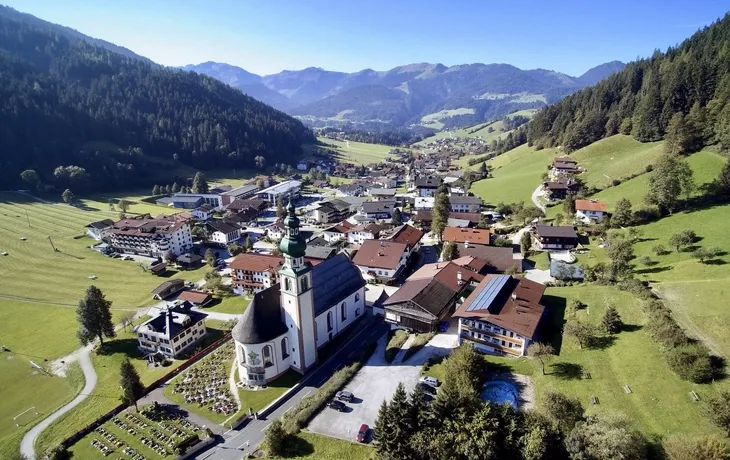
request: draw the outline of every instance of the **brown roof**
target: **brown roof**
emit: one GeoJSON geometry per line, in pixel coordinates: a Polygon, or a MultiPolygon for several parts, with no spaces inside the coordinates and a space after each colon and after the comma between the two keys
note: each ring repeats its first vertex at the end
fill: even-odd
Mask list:
{"type": "Polygon", "coordinates": [[[366,240],[361,247],[353,259],[354,264],[361,266],[386,269],[395,269],[398,265],[402,254],[406,251],[407,245],[403,243],[379,240],[366,240]]]}
{"type": "Polygon", "coordinates": [[[183,217],[179,214],[161,215],[152,218],[148,215],[138,216],[125,219],[115,222],[110,230],[111,233],[118,234],[146,236],[152,236],[155,234],[167,234],[176,231],[188,222],[188,218],[183,217]]]}
{"type": "Polygon", "coordinates": [[[481,245],[466,244],[457,244],[458,253],[462,257],[469,256],[485,261],[487,265],[486,270],[489,272],[506,272],[510,267],[514,267],[521,271],[521,259],[513,259],[513,249],[510,247],[501,247],[481,245]]]}
{"type": "Polygon", "coordinates": [[[459,266],[467,268],[477,273],[481,273],[487,269],[488,265],[487,261],[466,255],[468,256],[463,256],[456,259],[452,260],[452,262],[459,266]]]}
{"type": "Polygon", "coordinates": [[[203,305],[211,300],[212,296],[208,293],[196,291],[182,291],[178,296],[178,300],[183,300],[198,305],[203,305]]]}
{"type": "Polygon", "coordinates": [[[568,157],[557,157],[554,159],[554,163],[571,163],[575,164],[577,163],[576,160],[573,159],[568,157]]]}
{"type": "Polygon", "coordinates": [[[391,241],[407,244],[410,246],[414,246],[416,244],[420,242],[424,235],[422,231],[410,225],[404,224],[395,231],[393,235],[388,239],[391,241]]]}
{"type": "Polygon", "coordinates": [[[468,243],[489,245],[490,241],[490,229],[476,229],[452,227],[445,227],[442,239],[444,241],[450,241],[459,243],[470,242],[468,243]]]}
{"type": "Polygon", "coordinates": [[[368,224],[362,224],[345,231],[348,232],[368,232],[372,233],[376,235],[379,233],[383,226],[373,223],[368,224]]]}
{"type": "Polygon", "coordinates": [[[569,189],[569,184],[566,182],[559,181],[557,182],[546,182],[546,188],[550,190],[565,190],[569,189]]]}
{"type": "Polygon", "coordinates": [[[584,200],[576,200],[575,203],[576,210],[590,211],[594,211],[607,212],[607,202],[600,200],[584,200]]]}
{"type": "Polygon", "coordinates": [[[244,270],[256,272],[271,271],[278,271],[283,263],[283,258],[278,256],[249,253],[237,255],[229,266],[235,270],[244,270]]]}
{"type": "Polygon", "coordinates": [[[415,272],[408,278],[409,280],[424,279],[436,279],[450,287],[455,292],[460,291],[464,284],[459,284],[459,279],[458,274],[461,273],[463,283],[472,280],[479,282],[483,279],[483,275],[469,271],[462,270],[462,267],[453,262],[442,262],[423,265],[420,269],[415,272]]]}
{"type": "Polygon", "coordinates": [[[236,199],[228,205],[226,209],[233,211],[241,210],[249,208],[252,208],[260,211],[264,209],[268,206],[266,200],[256,199],[236,199]]]}
{"type": "Polygon", "coordinates": [[[487,275],[464,303],[456,311],[453,316],[459,318],[472,318],[484,320],[528,338],[534,338],[539,323],[543,315],[545,308],[539,303],[545,290],[545,286],[539,283],[522,278],[517,279],[509,275],[487,275]],[[480,295],[487,287],[491,289],[498,285],[504,281],[502,288],[490,296],[488,291],[484,295],[480,295]]]}

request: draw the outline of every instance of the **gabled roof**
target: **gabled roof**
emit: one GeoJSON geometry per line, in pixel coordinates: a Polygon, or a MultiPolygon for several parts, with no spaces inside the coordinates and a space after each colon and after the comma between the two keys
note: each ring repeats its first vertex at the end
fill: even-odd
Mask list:
{"type": "Polygon", "coordinates": [[[216,231],[226,234],[234,232],[239,228],[231,224],[218,219],[214,219],[207,222],[206,221],[206,225],[216,231]]]}
{"type": "Polygon", "coordinates": [[[191,304],[187,302],[182,302],[182,305],[178,305],[169,307],[165,310],[160,311],[158,315],[146,321],[139,326],[140,328],[147,327],[156,332],[160,332],[164,333],[166,337],[173,338],[177,336],[185,330],[203,320],[208,316],[207,314],[191,310],[191,304]],[[186,317],[191,321],[186,325],[182,324],[182,320],[186,317]]]}
{"type": "Polygon", "coordinates": [[[545,285],[523,278],[516,279],[509,275],[487,275],[475,290],[455,313],[452,317],[482,319],[525,337],[534,338],[538,326],[544,312],[544,307],[539,303],[545,290],[545,285]]]}
{"type": "Polygon", "coordinates": [[[491,233],[489,229],[476,229],[468,228],[446,227],[444,230],[442,240],[460,243],[468,242],[471,244],[477,244],[490,245],[490,235],[491,233]]]}
{"type": "Polygon", "coordinates": [[[396,201],[392,200],[383,200],[381,201],[368,201],[363,203],[361,207],[363,212],[367,214],[380,213],[389,212],[387,213],[392,213],[396,206],[396,201]]]}
{"type": "Polygon", "coordinates": [[[249,253],[245,253],[236,256],[229,266],[231,269],[238,270],[244,270],[257,272],[270,271],[278,271],[283,263],[283,258],[278,256],[249,253]]]}
{"type": "Polygon", "coordinates": [[[475,196],[449,196],[449,201],[452,205],[456,204],[475,205],[482,205],[482,198],[475,196]]]}
{"type": "Polygon", "coordinates": [[[452,260],[453,263],[462,267],[467,268],[477,273],[481,273],[487,269],[488,265],[487,261],[466,255],[468,256],[463,256],[456,259],[452,260]]]}
{"type": "Polygon", "coordinates": [[[227,206],[227,210],[235,211],[242,210],[248,208],[253,208],[257,210],[265,209],[268,205],[266,201],[261,199],[236,199],[227,206]]]}
{"type": "Polygon", "coordinates": [[[361,224],[349,229],[347,232],[367,232],[376,235],[382,230],[382,226],[378,224],[374,223],[367,223],[365,224],[361,224]]]}
{"type": "Polygon", "coordinates": [[[337,304],[366,284],[359,270],[345,254],[339,254],[320,263],[312,269],[312,280],[313,300],[315,308],[315,317],[328,309],[337,304]]]}
{"type": "Polygon", "coordinates": [[[395,196],[396,192],[396,190],[395,189],[383,188],[373,188],[368,192],[373,196],[395,196]]]}
{"type": "Polygon", "coordinates": [[[178,295],[177,300],[187,301],[193,304],[197,304],[202,305],[208,302],[212,299],[211,295],[207,293],[198,291],[183,291],[178,295]]]}
{"type": "Polygon", "coordinates": [[[158,295],[172,288],[182,288],[184,285],[184,280],[180,279],[170,279],[172,280],[167,280],[163,282],[157,287],[152,291],[153,294],[158,295]]]}
{"type": "Polygon", "coordinates": [[[389,240],[400,243],[406,244],[412,247],[419,243],[424,236],[424,232],[414,227],[407,224],[404,224],[397,228],[389,240]]]}
{"type": "Polygon", "coordinates": [[[414,182],[415,187],[420,188],[437,188],[441,184],[442,180],[439,176],[428,176],[426,177],[421,177],[417,178],[414,182]]]}
{"type": "Polygon", "coordinates": [[[255,183],[251,184],[246,184],[236,188],[233,188],[227,191],[222,193],[222,195],[231,196],[238,196],[248,194],[257,191],[260,187],[255,183]]]}
{"type": "Polygon", "coordinates": [[[457,245],[458,252],[461,258],[470,257],[486,262],[487,266],[486,268],[487,272],[504,272],[511,268],[521,271],[522,259],[514,259],[513,254],[513,248],[509,247],[502,247],[470,244],[466,245],[462,243],[457,245]]]}
{"type": "Polygon", "coordinates": [[[92,222],[85,227],[90,228],[94,228],[100,230],[114,225],[114,221],[110,219],[105,219],[98,221],[92,222]]]}
{"type": "Polygon", "coordinates": [[[575,207],[577,211],[586,211],[607,212],[607,202],[600,200],[585,200],[581,199],[575,201],[575,207]]]}
{"type": "Polygon", "coordinates": [[[541,238],[545,237],[564,238],[573,238],[577,239],[578,237],[573,227],[571,226],[562,226],[540,225],[536,225],[536,232],[537,236],[541,238]]]}
{"type": "Polygon", "coordinates": [[[398,266],[401,256],[407,248],[406,244],[397,242],[378,240],[366,240],[362,245],[360,249],[354,257],[353,262],[359,266],[387,269],[394,269],[398,266]]]}
{"type": "Polygon", "coordinates": [[[305,258],[317,259],[322,260],[330,258],[337,250],[335,247],[310,245],[308,244],[305,251],[305,258]]]}
{"type": "Polygon", "coordinates": [[[256,294],[244,312],[240,320],[233,329],[232,334],[236,341],[245,344],[258,344],[270,341],[287,332],[286,324],[282,320],[280,301],[280,285],[276,284],[256,294]]]}

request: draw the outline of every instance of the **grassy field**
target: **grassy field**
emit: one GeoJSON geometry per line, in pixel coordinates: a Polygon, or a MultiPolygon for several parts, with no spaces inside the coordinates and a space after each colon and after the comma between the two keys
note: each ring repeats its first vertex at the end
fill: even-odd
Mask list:
{"type": "Polygon", "coordinates": [[[373,144],[351,141],[348,148],[348,141],[342,141],[319,137],[318,140],[323,143],[333,145],[338,153],[337,158],[342,161],[357,164],[363,164],[378,163],[388,157],[390,151],[394,147],[378,144],[373,144]]]}
{"type": "Polygon", "coordinates": [[[220,313],[237,314],[242,314],[248,306],[251,300],[250,298],[234,295],[234,296],[219,298],[214,298],[214,300],[203,308],[204,311],[209,312],[208,311],[220,313]]]}
{"type": "Polygon", "coordinates": [[[663,142],[641,143],[635,140],[631,136],[618,134],[598,141],[574,152],[569,156],[578,162],[578,166],[587,170],[579,176],[589,185],[596,187],[603,188],[610,184],[613,179],[622,179],[638,172],[643,172],[647,165],[655,163],[658,158],[663,152],[663,142]]]}
{"type": "Polygon", "coordinates": [[[239,389],[239,395],[241,400],[242,410],[247,411],[249,407],[256,412],[260,411],[277,399],[301,380],[301,375],[293,371],[289,371],[277,379],[267,385],[266,389],[251,391],[243,389],[239,389]]]}
{"type": "Polygon", "coordinates": [[[545,149],[536,151],[525,144],[514,149],[487,162],[494,167],[492,178],[475,182],[470,190],[476,195],[481,197],[486,203],[495,204],[501,202],[509,203],[522,201],[526,203],[531,203],[531,194],[540,183],[542,174],[546,171],[546,166],[552,161],[553,155],[552,149],[545,149]]]}
{"type": "Polygon", "coordinates": [[[373,460],[377,457],[374,449],[369,446],[311,433],[303,431],[294,438],[293,444],[285,457],[272,457],[272,459],[303,460],[373,460]]]}
{"type": "MultiPolygon", "coordinates": [[[[494,140],[507,136],[511,131],[502,132],[501,130],[504,126],[504,122],[499,121],[480,123],[466,127],[438,132],[414,145],[418,146],[435,140],[440,138],[457,137],[461,138],[481,136],[485,141],[489,143],[494,140]],[[490,134],[489,130],[490,127],[494,129],[490,134]]],[[[519,115],[531,117],[536,113],[537,109],[525,109],[508,115],[509,118],[519,115]]]]}
{"type": "Polygon", "coordinates": [[[435,129],[439,129],[443,128],[444,124],[441,120],[447,118],[459,115],[470,114],[474,114],[474,109],[470,108],[459,108],[457,109],[447,109],[426,115],[421,118],[421,123],[423,126],[435,129]]]}

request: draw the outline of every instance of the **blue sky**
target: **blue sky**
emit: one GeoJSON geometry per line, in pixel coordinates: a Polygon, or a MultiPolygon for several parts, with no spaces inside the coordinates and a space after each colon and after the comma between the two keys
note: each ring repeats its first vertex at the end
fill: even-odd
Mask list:
{"type": "Polygon", "coordinates": [[[596,0],[459,0],[455,1],[405,0],[260,0],[62,0],[0,0],[17,9],[126,47],[161,64],[178,65],[208,61],[228,62],[259,74],[275,73],[285,69],[300,69],[311,66],[350,72],[368,68],[383,70],[413,62],[438,62],[449,65],[479,62],[512,64],[523,69],[544,68],[577,75],[598,64],[613,60],[629,61],[680,42],[701,27],[722,16],[729,8],[727,1],[691,0],[613,0],[609,2],[596,0]]]}

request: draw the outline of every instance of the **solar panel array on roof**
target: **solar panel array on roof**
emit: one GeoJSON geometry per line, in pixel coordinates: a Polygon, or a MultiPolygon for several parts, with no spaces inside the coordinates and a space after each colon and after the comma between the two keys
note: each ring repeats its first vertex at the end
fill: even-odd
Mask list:
{"type": "Polygon", "coordinates": [[[477,296],[471,304],[465,311],[475,311],[488,309],[491,304],[510,278],[509,274],[508,275],[495,276],[488,281],[486,286],[477,296]]]}

